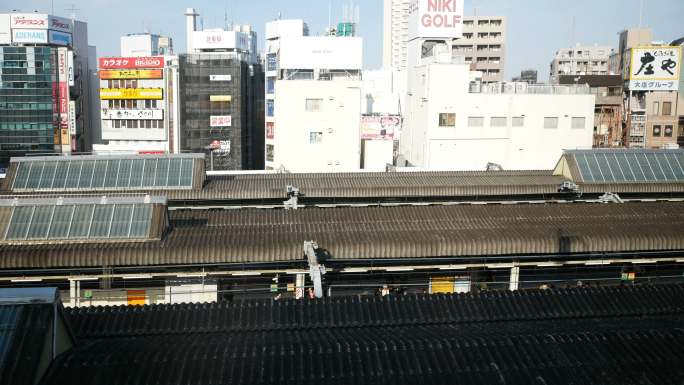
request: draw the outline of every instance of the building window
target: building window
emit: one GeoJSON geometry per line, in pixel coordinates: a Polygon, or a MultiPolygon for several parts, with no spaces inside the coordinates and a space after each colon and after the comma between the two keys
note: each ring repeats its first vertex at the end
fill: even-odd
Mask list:
{"type": "Polygon", "coordinates": [[[547,129],[554,129],[558,128],[558,118],[556,117],[545,117],[544,120],[544,128],[547,129]]]}
{"type": "Polygon", "coordinates": [[[267,122],[266,125],[266,138],[269,139],[274,139],[274,122],[267,122]]]}
{"type": "Polygon", "coordinates": [[[317,112],[321,110],[323,99],[311,99],[307,98],[306,101],[305,108],[306,112],[317,112]]]}
{"type": "Polygon", "coordinates": [[[113,125],[113,128],[121,128],[121,121],[119,120],[114,120],[112,121],[113,125]]]}
{"type": "Polygon", "coordinates": [[[665,116],[669,116],[671,115],[671,111],[672,103],[670,102],[663,102],[662,105],[662,115],[665,116]]]}
{"type": "Polygon", "coordinates": [[[512,126],[515,127],[523,127],[524,125],[524,117],[520,116],[522,117],[512,117],[512,126]]]}
{"type": "Polygon", "coordinates": [[[310,132],[309,143],[312,144],[322,144],[322,139],[323,133],[321,132],[310,132]]]}
{"type": "Polygon", "coordinates": [[[267,57],[267,69],[268,71],[272,71],[277,70],[277,58],[276,54],[268,54],[267,57]]]}
{"type": "Polygon", "coordinates": [[[653,115],[658,115],[659,113],[659,103],[660,102],[656,101],[654,102],[653,103],[653,115]]]}
{"type": "Polygon", "coordinates": [[[483,127],[484,125],[484,117],[468,117],[468,127],[483,127]]]}
{"type": "Polygon", "coordinates": [[[266,93],[269,94],[274,94],[274,89],[275,79],[276,78],[270,77],[268,78],[267,79],[267,88],[266,93]]]}
{"type": "Polygon", "coordinates": [[[442,127],[455,127],[455,120],[456,116],[455,113],[440,113],[439,116],[439,126],[442,127]]]}
{"type": "Polygon", "coordinates": [[[507,118],[505,117],[491,117],[490,120],[490,126],[493,127],[506,127],[507,123],[507,118]]]}
{"type": "Polygon", "coordinates": [[[571,128],[574,129],[584,129],[586,125],[586,118],[584,117],[572,117],[571,124],[571,128]]]}
{"type": "Polygon", "coordinates": [[[652,129],[652,133],[654,137],[660,137],[661,135],[661,126],[659,125],[654,125],[652,129]]]}
{"type": "Polygon", "coordinates": [[[274,145],[268,144],[266,146],[266,161],[273,162],[274,160],[274,145]]]}
{"type": "Polygon", "coordinates": [[[274,115],[274,101],[272,100],[267,100],[266,103],[266,116],[269,117],[273,117],[274,115]]]}
{"type": "Polygon", "coordinates": [[[671,125],[666,125],[664,131],[664,136],[667,137],[672,137],[673,135],[673,126],[671,125]]]}

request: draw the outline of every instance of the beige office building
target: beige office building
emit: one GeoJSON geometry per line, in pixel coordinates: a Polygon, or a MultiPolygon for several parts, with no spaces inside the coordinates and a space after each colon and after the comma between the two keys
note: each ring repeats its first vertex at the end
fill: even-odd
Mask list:
{"type": "Polygon", "coordinates": [[[495,16],[472,16],[464,18],[463,25],[463,38],[453,40],[452,52],[455,57],[461,56],[466,63],[472,64],[471,68],[483,73],[482,83],[500,82],[504,80],[506,33],[506,21],[505,17],[495,16]]]}

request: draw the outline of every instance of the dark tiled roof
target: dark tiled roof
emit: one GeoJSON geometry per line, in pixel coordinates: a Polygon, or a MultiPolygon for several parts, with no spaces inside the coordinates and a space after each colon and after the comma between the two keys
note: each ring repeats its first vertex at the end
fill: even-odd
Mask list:
{"type": "Polygon", "coordinates": [[[560,75],[559,78],[559,84],[563,85],[572,84],[587,84],[591,87],[620,87],[623,85],[623,81],[621,75],[583,75],[579,76],[573,75],[560,75]]]}
{"type": "Polygon", "coordinates": [[[71,310],[70,316],[85,342],[59,357],[44,379],[43,384],[144,384],[176,383],[191,384],[280,383],[303,384],[450,384],[454,383],[515,384],[679,384],[684,378],[684,332],[681,328],[684,305],[684,286],[650,286],[606,289],[577,289],[507,292],[445,296],[408,296],[377,298],[338,298],[310,301],[248,301],[231,304],[154,306],[135,308],[100,308],[71,310]]]}
{"type": "Polygon", "coordinates": [[[680,234],[684,224],[684,203],[672,202],[603,204],[472,205],[339,208],[316,208],[284,211],[280,210],[172,211],[170,215],[172,229],[162,240],[142,243],[36,245],[24,246],[0,246],[0,268],[36,268],[181,264],[271,262],[303,260],[303,241],[313,240],[329,252],[333,259],[384,259],[575,253],[684,250],[684,237],[680,234]]]}

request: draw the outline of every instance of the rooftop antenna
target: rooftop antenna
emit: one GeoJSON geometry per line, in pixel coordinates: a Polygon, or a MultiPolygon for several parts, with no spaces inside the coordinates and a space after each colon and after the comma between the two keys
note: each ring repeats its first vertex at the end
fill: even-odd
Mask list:
{"type": "Polygon", "coordinates": [[[642,26],[643,13],[643,9],[644,1],[642,0],[640,0],[639,21],[639,28],[643,27],[642,26]]]}
{"type": "Polygon", "coordinates": [[[68,9],[67,7],[65,10],[71,12],[70,15],[72,20],[75,20],[76,18],[76,12],[80,10],[81,9],[76,8],[74,3],[71,3],[68,9]]]}
{"type": "Polygon", "coordinates": [[[54,15],[54,0],[51,0],[51,14],[54,15]]]}
{"type": "Polygon", "coordinates": [[[331,28],[332,26],[332,0],[329,0],[328,18],[328,27],[331,28]]]}

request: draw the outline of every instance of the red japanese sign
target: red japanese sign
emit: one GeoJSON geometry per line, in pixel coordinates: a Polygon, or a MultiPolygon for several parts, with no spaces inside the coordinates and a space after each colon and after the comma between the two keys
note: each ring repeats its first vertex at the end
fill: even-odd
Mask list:
{"type": "Polygon", "coordinates": [[[160,56],[156,56],[154,57],[113,57],[99,58],[99,67],[102,69],[122,69],[145,68],[164,68],[164,58],[160,56]]]}

